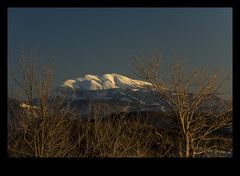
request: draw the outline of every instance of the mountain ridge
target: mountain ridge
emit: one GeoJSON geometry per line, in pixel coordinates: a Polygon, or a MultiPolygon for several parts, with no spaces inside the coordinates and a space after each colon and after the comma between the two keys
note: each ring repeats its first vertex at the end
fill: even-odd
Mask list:
{"type": "Polygon", "coordinates": [[[149,86],[153,86],[152,85],[151,83],[135,79],[132,79],[128,77],[115,73],[110,73],[112,74],[106,73],[108,74],[103,74],[102,76],[96,75],[87,74],[83,77],[78,78],[74,79],[69,79],[63,82],[64,83],[59,86],[62,87],[73,89],[92,90],[102,90],[120,88],[124,88],[122,89],[130,88],[134,89],[135,88],[141,88],[149,86]]]}

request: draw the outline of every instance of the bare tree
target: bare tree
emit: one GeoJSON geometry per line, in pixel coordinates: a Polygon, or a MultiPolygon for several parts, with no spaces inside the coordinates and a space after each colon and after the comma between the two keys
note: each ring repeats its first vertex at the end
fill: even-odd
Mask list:
{"type": "Polygon", "coordinates": [[[54,99],[51,95],[52,71],[51,64],[47,64],[41,67],[37,62],[39,58],[36,51],[28,52],[23,51],[22,55],[20,59],[21,67],[18,73],[18,76],[22,76],[22,80],[13,74],[11,75],[19,89],[15,92],[20,92],[17,97],[9,97],[9,100],[17,99],[17,103],[14,104],[9,102],[8,107],[9,111],[14,115],[15,120],[11,121],[8,126],[8,148],[9,156],[19,156],[42,157],[60,157],[68,156],[70,151],[72,151],[77,147],[77,143],[71,140],[71,130],[73,125],[71,117],[74,117],[73,111],[67,106],[63,106],[63,104],[65,97],[54,99]],[[21,104],[20,102],[26,102],[21,104]]]}
{"type": "Polygon", "coordinates": [[[218,103],[217,106],[215,100],[220,93],[220,89],[224,82],[223,78],[218,69],[211,72],[205,67],[190,70],[184,67],[183,63],[179,62],[173,65],[169,77],[168,81],[164,81],[163,77],[160,73],[160,65],[161,57],[157,55],[152,57],[152,59],[146,63],[138,57],[133,64],[139,76],[152,84],[153,85],[148,87],[156,92],[158,96],[165,100],[177,117],[178,127],[181,133],[181,136],[178,141],[178,153],[180,157],[190,157],[203,156],[213,151],[223,150],[230,146],[229,138],[220,136],[217,131],[226,127],[231,127],[232,123],[232,119],[231,114],[232,106],[225,103],[218,103]]]}

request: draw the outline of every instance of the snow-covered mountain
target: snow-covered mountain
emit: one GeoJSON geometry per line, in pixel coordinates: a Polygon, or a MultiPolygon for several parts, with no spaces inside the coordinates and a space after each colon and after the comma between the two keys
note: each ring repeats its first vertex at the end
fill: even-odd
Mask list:
{"type": "Polygon", "coordinates": [[[65,81],[61,86],[62,87],[67,87],[73,89],[92,90],[102,90],[118,88],[126,89],[127,88],[140,88],[148,86],[152,86],[151,85],[150,83],[139,80],[132,79],[122,75],[114,73],[110,74],[105,74],[101,76],[96,75],[92,75],[88,74],[81,78],[71,79],[65,81]]]}
{"type": "MultiPolygon", "coordinates": [[[[114,73],[110,74],[105,74],[101,76],[93,75],[88,74],[81,78],[71,79],[66,80],[53,91],[52,95],[48,100],[58,102],[58,98],[63,97],[65,103],[69,105],[73,108],[80,112],[80,114],[88,114],[92,108],[97,106],[106,113],[125,112],[137,112],[141,111],[162,112],[167,113],[172,111],[168,103],[158,94],[151,89],[148,88],[152,86],[150,83],[139,80],[132,79],[125,76],[114,73]]],[[[223,100],[215,95],[209,103],[205,103],[201,108],[201,110],[206,111],[211,107],[214,107],[215,110],[220,111],[221,109],[220,102],[223,100]]],[[[37,99],[33,105],[38,106],[37,99]]],[[[174,92],[167,90],[171,94],[174,96],[174,92]]],[[[24,104],[21,104],[22,107],[28,107],[24,104]]],[[[194,95],[189,94],[190,97],[194,95]]]]}
{"type": "Polygon", "coordinates": [[[158,96],[149,88],[153,84],[143,81],[129,78],[119,74],[113,73],[111,74],[105,74],[101,76],[88,74],[83,77],[73,79],[69,79],[65,81],[59,86],[55,90],[52,94],[56,97],[64,95],[68,102],[76,108],[87,113],[93,104],[98,104],[105,105],[103,109],[107,107],[109,112],[113,112],[146,111],[166,111],[167,103],[158,96]]]}
{"type": "MultiPolygon", "coordinates": [[[[171,109],[166,101],[164,100],[151,89],[148,88],[152,86],[151,83],[139,80],[129,78],[119,74],[114,73],[110,74],[105,74],[101,76],[88,74],[83,77],[78,78],[74,79],[69,79],[65,81],[59,86],[55,90],[52,95],[56,97],[64,95],[64,96],[70,104],[72,104],[77,108],[81,107],[83,103],[85,107],[91,104],[98,103],[104,104],[110,107],[111,111],[156,111],[167,112],[171,109]]],[[[201,107],[202,110],[207,109],[211,106],[212,107],[217,107],[214,109],[221,109],[220,103],[222,100],[221,98],[214,96],[211,101],[201,107]]],[[[168,91],[174,95],[174,93],[169,90],[168,91]]],[[[193,96],[190,93],[189,96],[193,96]]]]}

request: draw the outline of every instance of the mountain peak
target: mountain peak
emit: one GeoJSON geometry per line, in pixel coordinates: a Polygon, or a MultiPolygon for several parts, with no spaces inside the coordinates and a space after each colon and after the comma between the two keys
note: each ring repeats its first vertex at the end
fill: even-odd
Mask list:
{"type": "Polygon", "coordinates": [[[144,81],[132,79],[122,75],[115,73],[110,73],[112,74],[106,73],[108,74],[103,74],[102,76],[87,74],[83,77],[78,78],[74,79],[69,79],[65,81],[61,87],[65,87],[73,89],[93,90],[102,90],[118,88],[124,88],[122,89],[131,88],[136,88],[150,86],[153,84],[144,81]]]}

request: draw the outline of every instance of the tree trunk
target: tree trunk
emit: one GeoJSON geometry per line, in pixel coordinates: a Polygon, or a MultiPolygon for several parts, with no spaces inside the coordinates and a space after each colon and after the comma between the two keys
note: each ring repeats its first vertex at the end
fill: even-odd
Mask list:
{"type": "Polygon", "coordinates": [[[185,138],[186,142],[186,156],[187,158],[190,157],[190,143],[187,131],[186,134],[185,138]]]}

